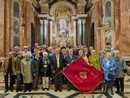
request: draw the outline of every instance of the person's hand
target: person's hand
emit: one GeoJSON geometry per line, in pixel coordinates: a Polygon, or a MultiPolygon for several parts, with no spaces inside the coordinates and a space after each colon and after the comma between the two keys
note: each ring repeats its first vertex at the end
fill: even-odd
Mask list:
{"type": "Polygon", "coordinates": [[[53,74],[55,74],[55,70],[53,70],[53,74]]]}
{"type": "Polygon", "coordinates": [[[34,72],[33,76],[37,75],[35,74],[34,72]]]}
{"type": "Polygon", "coordinates": [[[103,70],[106,72],[106,69],[103,70]]]}
{"type": "Polygon", "coordinates": [[[111,71],[114,69],[110,68],[110,72],[111,71]]]}

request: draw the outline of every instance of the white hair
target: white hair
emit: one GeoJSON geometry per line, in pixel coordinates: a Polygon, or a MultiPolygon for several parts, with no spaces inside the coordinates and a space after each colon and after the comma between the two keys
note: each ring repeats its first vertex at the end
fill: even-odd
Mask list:
{"type": "Polygon", "coordinates": [[[119,50],[115,50],[114,53],[120,53],[120,51],[119,50]]]}
{"type": "Polygon", "coordinates": [[[47,52],[43,52],[43,55],[46,55],[44,54],[48,55],[48,53],[47,52]]]}

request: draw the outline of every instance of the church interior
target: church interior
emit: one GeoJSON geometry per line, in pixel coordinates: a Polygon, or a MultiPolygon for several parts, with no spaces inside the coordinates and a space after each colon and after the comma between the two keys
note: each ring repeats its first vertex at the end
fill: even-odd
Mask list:
{"type": "Polygon", "coordinates": [[[123,56],[128,56],[130,55],[130,51],[128,48],[130,44],[130,10],[130,4],[129,0],[74,0],[0,0],[1,4],[0,13],[1,11],[0,20],[0,35],[1,33],[0,40],[0,56],[3,56],[13,49],[14,46],[20,46],[21,50],[24,45],[29,45],[33,46],[36,42],[40,44],[38,45],[41,45],[45,44],[49,46],[53,45],[54,46],[60,46],[58,45],[64,44],[69,47],[71,46],[82,45],[89,47],[90,46],[94,46],[94,48],[98,51],[100,51],[105,48],[105,44],[106,42],[110,42],[111,43],[113,48],[116,49],[120,50],[123,56]]]}
{"type": "MultiPolygon", "coordinates": [[[[113,49],[120,50],[121,54],[126,60],[128,65],[130,65],[130,48],[129,50],[130,42],[130,0],[0,0],[0,61],[2,61],[3,57],[7,56],[10,51],[13,51],[14,46],[19,46],[22,51],[24,46],[29,46],[34,47],[35,43],[38,43],[41,47],[44,45],[56,47],[59,47],[63,45],[68,47],[72,47],[82,45],[86,47],[93,46],[95,50],[99,53],[101,50],[105,49],[105,45],[107,42],[111,43],[113,49]]],[[[93,98],[95,95],[95,98],[112,98],[112,96],[108,94],[100,93],[94,93],[86,95],[79,93],[75,93],[75,91],[68,92],[66,91],[55,93],[53,90],[48,92],[44,92],[43,96],[41,97],[43,91],[39,91],[35,96],[31,91],[31,94],[28,94],[26,98],[33,95],[33,98],[93,98]]],[[[2,81],[0,81],[0,98],[25,98],[23,97],[18,97],[24,95],[24,93],[17,95],[14,93],[8,94],[11,96],[5,95],[7,94],[2,94],[2,90],[4,89],[4,85],[2,81]],[[16,95],[16,97],[12,97],[16,95]]],[[[125,80],[126,94],[126,98],[129,98],[130,94],[129,89],[130,91],[130,76],[127,76],[125,80]]],[[[122,98],[119,95],[115,94],[114,97],[122,98]]]]}

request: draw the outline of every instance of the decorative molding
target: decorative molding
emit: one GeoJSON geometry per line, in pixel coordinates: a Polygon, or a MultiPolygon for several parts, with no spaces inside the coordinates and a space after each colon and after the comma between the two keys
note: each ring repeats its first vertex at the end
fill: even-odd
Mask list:
{"type": "Polygon", "coordinates": [[[87,14],[77,14],[77,17],[80,18],[85,18],[89,15],[87,14]]]}
{"type": "Polygon", "coordinates": [[[61,6],[65,6],[69,8],[72,12],[72,15],[76,15],[76,11],[74,6],[70,3],[66,1],[62,1],[55,3],[50,9],[50,15],[54,15],[56,10],[61,6]]]}

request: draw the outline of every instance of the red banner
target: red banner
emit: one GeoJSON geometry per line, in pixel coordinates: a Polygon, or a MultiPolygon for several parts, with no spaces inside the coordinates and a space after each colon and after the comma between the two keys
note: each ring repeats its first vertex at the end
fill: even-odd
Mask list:
{"type": "Polygon", "coordinates": [[[85,93],[89,93],[95,89],[100,83],[103,79],[104,77],[103,73],[98,70],[93,66],[89,66],[89,64],[87,64],[85,60],[81,57],[80,57],[71,64],[64,69],[62,73],[63,73],[70,82],[80,91],[85,93]]]}

